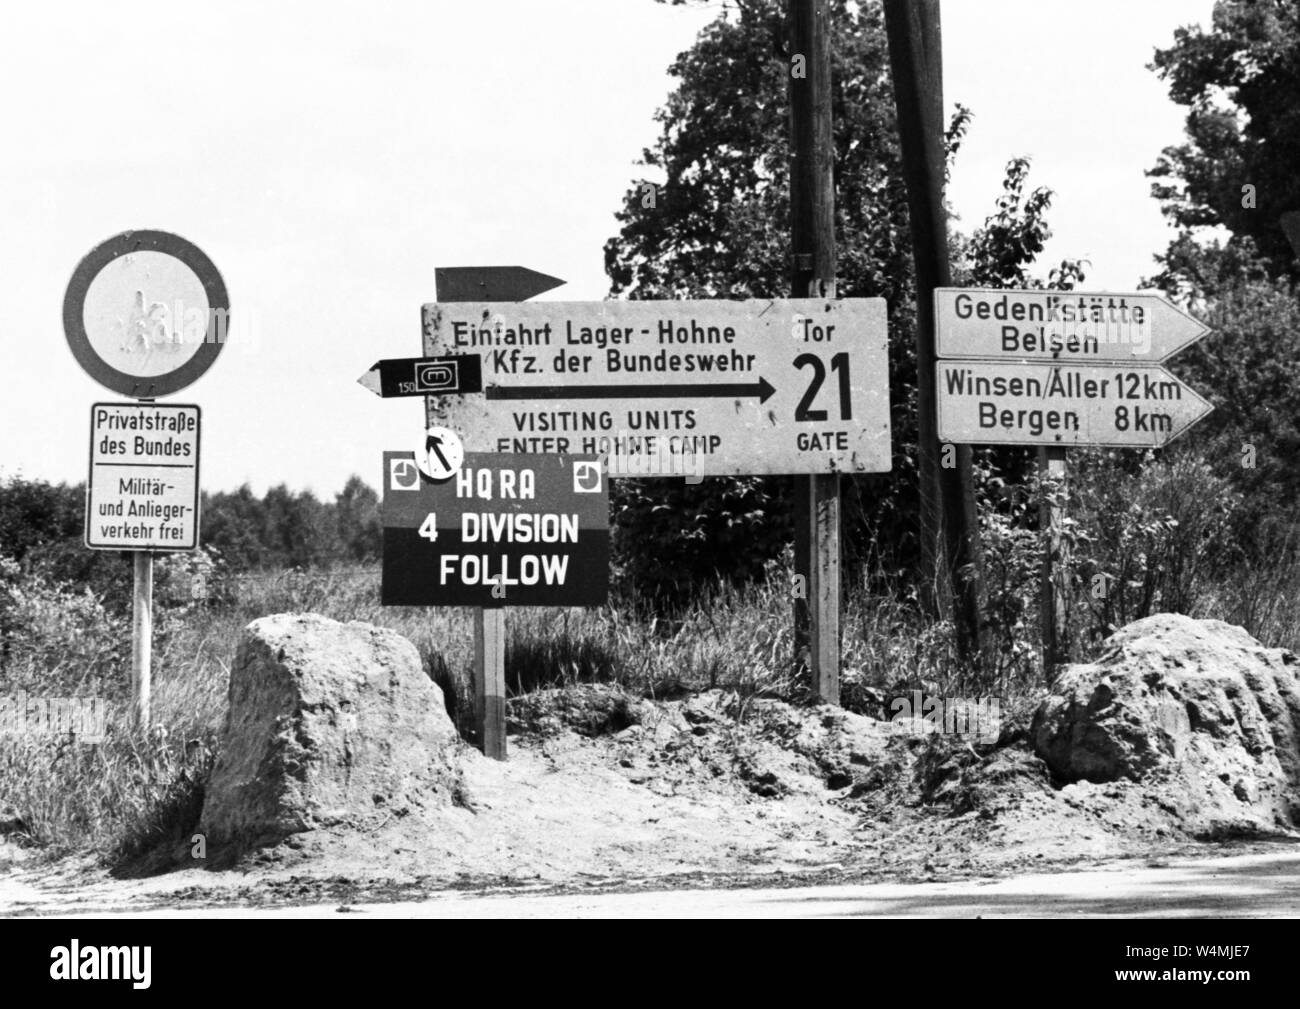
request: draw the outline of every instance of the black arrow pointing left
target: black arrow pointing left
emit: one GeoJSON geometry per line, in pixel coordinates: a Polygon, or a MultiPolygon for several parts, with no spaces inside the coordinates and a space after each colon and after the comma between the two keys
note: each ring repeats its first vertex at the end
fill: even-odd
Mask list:
{"type": "Polygon", "coordinates": [[[481,357],[476,354],[433,357],[379,360],[361,379],[360,383],[385,398],[416,396],[434,396],[482,392],[481,357]]]}

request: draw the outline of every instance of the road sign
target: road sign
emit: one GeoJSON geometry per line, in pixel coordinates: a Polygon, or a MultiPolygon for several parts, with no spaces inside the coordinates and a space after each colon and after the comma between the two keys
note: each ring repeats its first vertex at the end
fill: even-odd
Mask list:
{"type": "Polygon", "coordinates": [[[453,356],[379,360],[357,380],[359,384],[384,398],[456,394],[482,391],[480,361],[477,354],[453,356]]]}
{"type": "Polygon", "coordinates": [[[520,266],[495,266],[491,267],[453,267],[435,268],[436,293],[440,302],[463,302],[467,301],[506,302],[524,301],[536,295],[563,285],[565,281],[520,266]]]}
{"type": "Polygon", "coordinates": [[[1108,363],[1159,363],[1203,337],[1210,329],[1157,294],[1089,293],[1033,290],[940,288],[934,291],[939,359],[978,359],[1012,361],[1055,361],[1063,364],[1108,363]]]}
{"type": "Polygon", "coordinates": [[[1065,365],[943,360],[937,362],[938,437],[944,441],[961,444],[1157,447],[1172,441],[1212,410],[1211,404],[1160,366],[1131,366],[1065,365]]]}
{"type": "Polygon", "coordinates": [[[429,421],[458,430],[468,451],[604,454],[610,475],[730,475],[889,471],[891,463],[886,314],[884,299],[742,301],[624,301],[518,304],[441,302],[424,306],[425,352],[430,355],[478,354],[482,361],[483,393],[429,398],[429,421]]]}
{"type": "Polygon", "coordinates": [[[159,230],[126,231],[100,244],[83,259],[74,272],[65,295],[63,310],[65,335],[76,360],[97,381],[118,394],[144,399],[171,394],[191,384],[213,364],[225,343],[229,322],[229,300],[225,285],[213,262],[198,248],[181,237],[159,230]]]}
{"type": "Polygon", "coordinates": [[[423,475],[432,480],[437,481],[450,478],[462,465],[464,454],[463,444],[456,433],[444,427],[430,427],[426,432],[421,452],[415,457],[424,464],[420,468],[423,475]]]}
{"type": "Polygon", "coordinates": [[[86,497],[85,543],[90,548],[122,550],[194,550],[198,544],[200,411],[197,405],[123,403],[95,403],[91,412],[90,469],[86,497]]]}
{"type": "Polygon", "coordinates": [[[607,599],[609,567],[608,488],[596,456],[576,456],[469,453],[453,478],[435,482],[420,476],[413,452],[386,452],[384,458],[382,604],[387,605],[465,605],[470,606],[533,605],[584,606],[603,604],[607,599]]]}

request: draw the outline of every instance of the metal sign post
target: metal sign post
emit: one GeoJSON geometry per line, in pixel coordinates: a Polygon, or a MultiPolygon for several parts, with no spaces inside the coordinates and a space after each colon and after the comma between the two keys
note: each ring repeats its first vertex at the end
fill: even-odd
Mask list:
{"type": "Polygon", "coordinates": [[[150,724],[151,690],[152,614],[153,578],[153,555],[148,551],[138,550],[133,553],[133,578],[132,669],[131,674],[135,717],[138,725],[147,729],[150,724]]]}
{"type": "Polygon", "coordinates": [[[157,404],[154,398],[186,388],[210,368],[225,345],[229,322],[229,297],[216,265],[195,245],[169,232],[142,230],[119,233],[93,249],[76,267],[65,294],[63,312],[65,335],[75,359],[98,383],[138,402],[93,404],[91,417],[90,466],[86,495],[85,542],[90,549],[133,550],[132,689],[136,724],[147,730],[151,717],[152,594],[154,551],[190,551],[198,547],[200,412],[196,405],[157,404]]]}

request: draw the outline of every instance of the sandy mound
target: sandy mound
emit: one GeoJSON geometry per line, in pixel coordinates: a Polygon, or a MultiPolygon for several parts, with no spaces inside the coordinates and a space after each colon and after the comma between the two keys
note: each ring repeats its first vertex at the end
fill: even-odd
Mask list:
{"type": "Polygon", "coordinates": [[[638,697],[605,683],[535,691],[509,700],[510,760],[489,762],[456,742],[437,690],[421,670],[413,646],[387,631],[305,617],[275,617],[250,626],[233,678],[231,723],[204,811],[204,827],[263,844],[242,861],[246,871],[284,876],[295,900],[334,879],[352,886],[437,887],[540,884],[625,885],[630,881],[739,880],[764,875],[933,879],[1191,850],[1207,839],[1274,836],[1291,826],[1295,796],[1296,685],[1291,656],[1262,648],[1238,629],[1166,615],[1117,633],[1097,663],[1069,668],[1049,697],[1004,702],[997,741],[968,734],[921,734],[870,716],[717,690],[667,700],[638,697]]]}
{"type": "Polygon", "coordinates": [[[1127,626],[1108,639],[1103,655],[1094,663],[1070,667],[1059,679],[1035,715],[1031,733],[1034,747],[1060,781],[1103,783],[1129,781],[1144,784],[1156,802],[1193,834],[1249,833],[1291,828],[1300,823],[1300,700],[1296,657],[1287,651],[1264,648],[1238,626],[1162,613],[1127,626]]]}
{"type": "Polygon", "coordinates": [[[463,745],[446,713],[440,689],[425,675],[415,646],[394,632],[355,622],[344,625],[316,615],[276,615],[255,621],[245,629],[231,674],[228,712],[218,759],[207,786],[199,831],[207,837],[210,854],[276,843],[294,834],[333,824],[361,829],[463,796],[459,764],[463,745]]]}

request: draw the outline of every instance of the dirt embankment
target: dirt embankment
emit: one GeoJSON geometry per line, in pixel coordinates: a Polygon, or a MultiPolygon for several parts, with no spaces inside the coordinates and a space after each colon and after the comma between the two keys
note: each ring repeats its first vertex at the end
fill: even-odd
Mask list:
{"type": "Polygon", "coordinates": [[[369,889],[389,895],[446,886],[772,881],[774,874],[813,879],[924,879],[1010,873],[1108,858],[1199,850],[1215,839],[1293,836],[1300,810],[1300,700],[1294,655],[1261,647],[1236,627],[1172,616],[1150,618],[1115,635],[1099,663],[1069,669],[1041,705],[1002,713],[997,739],[902,732],[886,721],[834,709],[712,691],[667,701],[630,697],[611,685],[582,685],[510,699],[510,761],[488,761],[449,734],[438,695],[407,642],[374,628],[285,615],[251,624],[232,677],[227,752],[211,784],[202,823],[221,824],[205,861],[178,845],[147,889],[207,900],[218,888],[240,900],[289,900],[369,889]]]}

